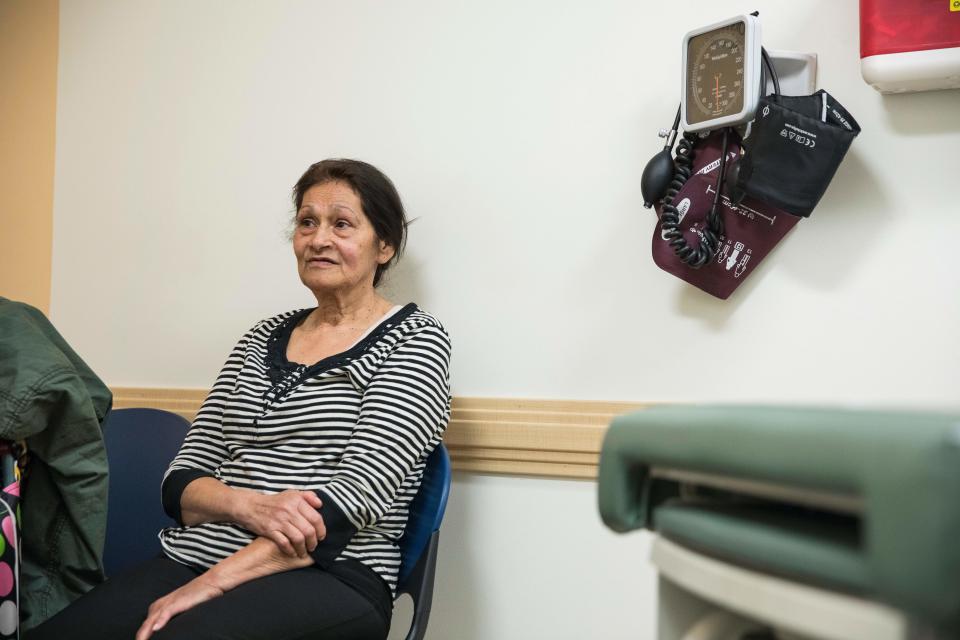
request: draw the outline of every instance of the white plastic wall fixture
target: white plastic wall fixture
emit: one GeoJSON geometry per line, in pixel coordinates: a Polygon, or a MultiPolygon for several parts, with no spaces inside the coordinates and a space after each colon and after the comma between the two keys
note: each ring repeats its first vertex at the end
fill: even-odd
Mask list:
{"type": "Polygon", "coordinates": [[[886,94],[960,88],[960,47],[947,48],[896,53],[869,56],[861,59],[861,73],[864,80],[879,92],[886,94]]]}
{"type": "MultiPolygon", "coordinates": [[[[817,68],[817,54],[775,50],[766,50],[777,73],[782,95],[788,95],[795,96],[812,94],[816,90],[817,68]]],[[[773,92],[773,85],[772,80],[768,78],[766,88],[765,95],[773,92]]]]}

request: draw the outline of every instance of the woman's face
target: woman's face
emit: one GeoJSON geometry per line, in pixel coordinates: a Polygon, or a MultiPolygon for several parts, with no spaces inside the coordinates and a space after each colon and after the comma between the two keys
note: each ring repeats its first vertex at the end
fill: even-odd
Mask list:
{"type": "Polygon", "coordinates": [[[293,245],[301,281],[315,293],[343,292],[365,286],[372,288],[376,268],[392,259],[394,249],[378,238],[371,223],[364,212],[359,198],[348,184],[336,180],[315,185],[306,191],[296,217],[293,245]]]}

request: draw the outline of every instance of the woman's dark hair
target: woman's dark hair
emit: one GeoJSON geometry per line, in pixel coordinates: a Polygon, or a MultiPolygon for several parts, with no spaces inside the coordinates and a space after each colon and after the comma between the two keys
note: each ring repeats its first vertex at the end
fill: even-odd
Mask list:
{"type": "Polygon", "coordinates": [[[372,224],[377,237],[396,251],[390,261],[377,267],[372,285],[377,286],[384,272],[398,260],[405,245],[408,222],[400,196],[390,179],[375,167],[365,162],[348,159],[327,159],[311,165],[294,186],[292,196],[295,207],[294,216],[299,211],[305,194],[312,186],[337,181],[348,184],[360,200],[363,211],[372,224]]]}

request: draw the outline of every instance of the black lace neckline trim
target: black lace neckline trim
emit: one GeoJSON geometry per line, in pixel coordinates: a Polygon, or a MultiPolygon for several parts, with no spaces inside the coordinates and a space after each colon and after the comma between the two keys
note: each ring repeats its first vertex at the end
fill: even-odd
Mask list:
{"type": "Polygon", "coordinates": [[[402,322],[419,308],[415,303],[408,303],[395,313],[386,318],[361,340],[346,351],[329,356],[311,365],[306,365],[288,360],[286,354],[292,331],[316,308],[307,308],[293,314],[282,321],[272,332],[267,342],[268,360],[268,372],[272,384],[276,385],[296,371],[303,370],[300,379],[305,379],[323,371],[331,369],[351,361],[360,355],[396,325],[402,322]]]}

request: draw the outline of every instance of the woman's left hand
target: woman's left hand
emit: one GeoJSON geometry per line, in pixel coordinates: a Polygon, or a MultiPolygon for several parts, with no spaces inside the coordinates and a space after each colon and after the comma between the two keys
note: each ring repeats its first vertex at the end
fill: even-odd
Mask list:
{"type": "Polygon", "coordinates": [[[153,602],[149,608],[147,617],[136,634],[136,640],[147,640],[155,632],[164,627],[171,618],[204,602],[223,595],[224,591],[212,583],[205,575],[201,575],[190,582],[167,595],[153,602]]]}

